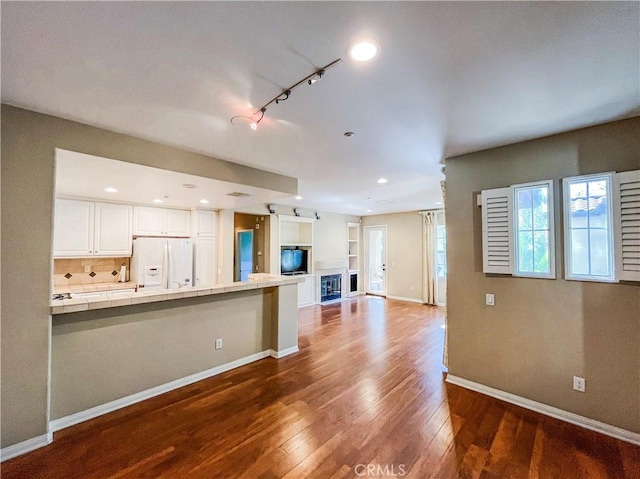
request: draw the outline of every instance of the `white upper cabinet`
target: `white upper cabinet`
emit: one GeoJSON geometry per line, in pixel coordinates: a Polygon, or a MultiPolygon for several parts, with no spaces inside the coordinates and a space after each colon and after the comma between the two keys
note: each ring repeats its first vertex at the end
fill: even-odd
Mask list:
{"type": "Polygon", "coordinates": [[[208,210],[192,210],[191,214],[192,236],[197,237],[212,237],[216,235],[218,216],[217,212],[208,210]]]}
{"type": "Polygon", "coordinates": [[[170,209],[139,206],[134,206],[134,229],[133,234],[137,236],[157,236],[186,237],[190,237],[190,212],[185,210],[170,209]]]}
{"type": "Polygon", "coordinates": [[[72,200],[56,199],[54,231],[54,257],[60,258],[67,257],[108,256],[114,257],[131,256],[132,250],[132,237],[131,233],[132,211],[131,206],[124,205],[72,200]]]}
{"type": "Polygon", "coordinates": [[[55,203],[54,232],[54,257],[74,257],[89,256],[93,255],[94,215],[94,202],[58,199],[55,203]]]}
{"type": "Polygon", "coordinates": [[[94,255],[105,256],[128,256],[132,254],[132,207],[128,205],[101,203],[95,203],[94,255]]]}

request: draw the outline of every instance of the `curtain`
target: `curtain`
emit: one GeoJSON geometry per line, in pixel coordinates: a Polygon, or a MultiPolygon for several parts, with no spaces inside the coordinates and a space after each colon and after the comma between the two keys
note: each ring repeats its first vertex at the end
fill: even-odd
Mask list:
{"type": "MultiPolygon", "coordinates": [[[[423,301],[428,304],[436,304],[437,299],[436,297],[437,289],[436,285],[437,279],[436,265],[437,231],[438,217],[443,211],[441,210],[434,210],[430,211],[423,211],[423,261],[424,269],[423,274],[424,278],[423,287],[423,301]]],[[[443,351],[443,365],[448,368],[448,343],[447,330],[448,328],[446,310],[445,311],[444,346],[443,351]]],[[[444,191],[444,185],[440,185],[442,186],[444,191]]]]}
{"type": "Polygon", "coordinates": [[[423,274],[424,279],[423,286],[423,301],[428,304],[436,304],[436,283],[437,279],[436,272],[436,252],[437,230],[438,216],[441,211],[435,210],[433,211],[423,211],[423,265],[424,269],[423,274]]]}
{"type": "MultiPolygon", "coordinates": [[[[443,365],[448,369],[448,320],[447,316],[448,308],[445,309],[444,332],[444,336],[443,359],[443,365]]],[[[446,181],[442,179],[441,183],[441,188],[443,197],[443,201],[446,205],[446,181]]],[[[442,172],[444,175],[444,166],[442,172]]],[[[447,259],[448,262],[448,256],[447,259]]]]}

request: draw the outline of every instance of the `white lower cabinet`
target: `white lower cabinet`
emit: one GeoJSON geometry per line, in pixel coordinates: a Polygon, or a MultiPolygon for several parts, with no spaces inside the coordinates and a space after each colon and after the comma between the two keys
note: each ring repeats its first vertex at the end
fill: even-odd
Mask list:
{"type": "Polygon", "coordinates": [[[314,304],[314,291],[315,279],[313,275],[304,276],[304,281],[298,284],[298,307],[314,304]]]}
{"type": "Polygon", "coordinates": [[[212,286],[216,284],[217,271],[216,238],[213,237],[194,238],[194,286],[199,287],[212,286]]]}

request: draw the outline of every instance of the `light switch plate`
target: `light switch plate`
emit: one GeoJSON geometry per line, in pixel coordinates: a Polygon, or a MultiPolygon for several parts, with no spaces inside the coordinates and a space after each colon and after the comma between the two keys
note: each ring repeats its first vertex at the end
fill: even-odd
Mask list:
{"type": "Polygon", "coordinates": [[[486,305],[489,306],[493,306],[495,305],[495,301],[494,294],[486,294],[486,305]]]}

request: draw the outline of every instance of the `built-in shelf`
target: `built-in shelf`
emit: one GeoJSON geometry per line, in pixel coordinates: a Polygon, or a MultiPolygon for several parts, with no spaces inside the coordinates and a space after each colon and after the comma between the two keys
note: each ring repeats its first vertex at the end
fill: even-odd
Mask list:
{"type": "MultiPolygon", "coordinates": [[[[287,264],[296,264],[301,259],[302,271],[294,271],[297,277],[303,277],[304,281],[298,284],[298,306],[304,306],[314,303],[315,279],[313,275],[313,226],[315,219],[311,218],[279,215],[280,249],[281,259],[284,258],[283,253],[284,250],[303,250],[297,260],[295,255],[290,256],[293,262],[287,264]]],[[[282,274],[288,274],[282,271],[282,267],[283,263],[281,261],[280,268],[282,274]]]]}
{"type": "Polygon", "coordinates": [[[349,296],[359,294],[360,290],[359,264],[360,258],[360,223],[347,223],[347,246],[348,272],[347,293],[349,296]]]}

